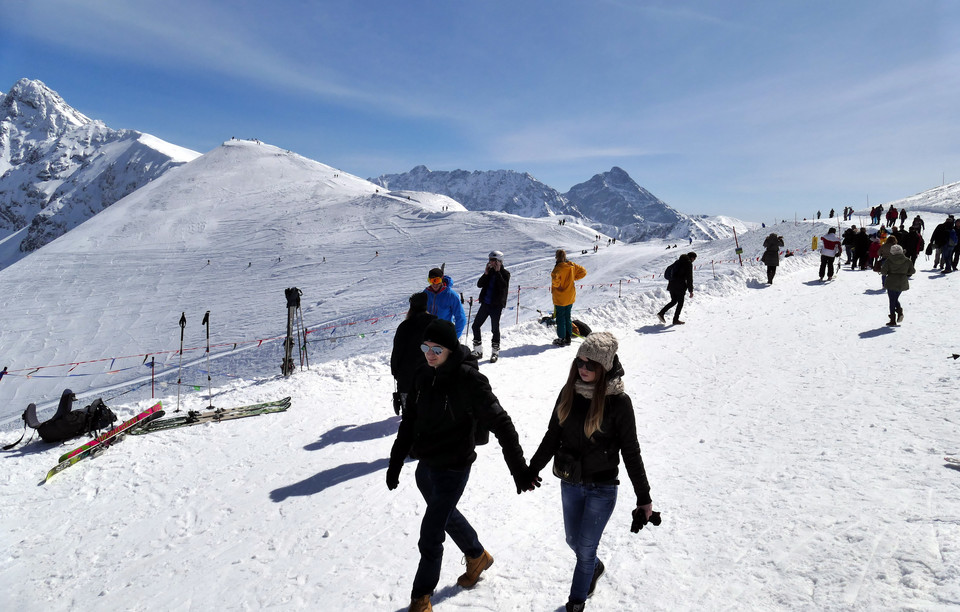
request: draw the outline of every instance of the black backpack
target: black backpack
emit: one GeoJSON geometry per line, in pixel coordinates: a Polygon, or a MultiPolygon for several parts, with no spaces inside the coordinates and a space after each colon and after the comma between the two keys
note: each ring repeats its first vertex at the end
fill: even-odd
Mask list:
{"type": "MultiPolygon", "coordinates": [[[[28,426],[36,430],[43,441],[52,443],[60,442],[109,427],[112,423],[116,422],[117,417],[99,397],[89,405],[79,410],[70,410],[76,397],[70,389],[66,389],[63,393],[55,415],[41,424],[36,416],[36,404],[30,403],[22,416],[24,423],[24,435],[28,426]]],[[[21,434],[21,438],[12,444],[5,446],[2,450],[8,450],[16,446],[25,437],[21,434]]]]}
{"type": "Polygon", "coordinates": [[[666,280],[670,281],[673,277],[673,273],[676,261],[668,266],[665,270],[663,275],[666,280]]]}
{"type": "Polygon", "coordinates": [[[100,397],[81,410],[72,410],[58,417],[57,416],[39,425],[36,429],[41,438],[47,442],[59,442],[67,440],[107,428],[117,420],[116,416],[105,404],[100,397]]]}

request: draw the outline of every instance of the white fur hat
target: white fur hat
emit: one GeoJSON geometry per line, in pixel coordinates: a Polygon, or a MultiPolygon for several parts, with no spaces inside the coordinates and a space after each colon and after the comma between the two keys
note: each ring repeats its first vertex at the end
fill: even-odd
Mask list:
{"type": "Polygon", "coordinates": [[[905,253],[904,252],[904,250],[902,246],[898,244],[891,246],[890,251],[891,255],[896,255],[905,253]]]}
{"type": "Polygon", "coordinates": [[[583,359],[588,359],[598,363],[608,372],[612,369],[614,360],[618,349],[618,342],[615,336],[608,332],[592,332],[586,338],[578,350],[577,356],[583,359]]]}

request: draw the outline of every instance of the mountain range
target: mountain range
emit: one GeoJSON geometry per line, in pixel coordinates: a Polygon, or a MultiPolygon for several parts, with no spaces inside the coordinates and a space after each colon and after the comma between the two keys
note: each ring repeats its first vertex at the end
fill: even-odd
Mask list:
{"type": "Polygon", "coordinates": [[[20,79],[7,94],[0,94],[0,241],[0,269],[48,243],[173,168],[195,159],[199,154],[135,130],[115,130],[75,110],[56,93],[39,80],[20,79]]]}
{"type": "MultiPolygon", "coordinates": [[[[200,154],[135,130],[116,130],[75,110],[40,80],[20,79],[0,101],[0,270],[39,248],[172,169],[198,158],[200,154]]],[[[586,226],[605,235],[629,242],[660,238],[685,239],[712,239],[730,236],[732,226],[744,231],[748,225],[732,218],[694,217],[680,213],[633,181],[625,171],[616,167],[570,189],[564,195],[529,174],[509,170],[436,172],[419,165],[408,173],[383,175],[370,181],[390,191],[428,192],[449,197],[469,210],[503,212],[529,218],[558,216],[586,226]]]]}
{"type": "Polygon", "coordinates": [[[731,236],[733,227],[743,232],[749,226],[741,221],[725,217],[691,216],[679,212],[638,184],[621,168],[615,167],[573,187],[563,194],[526,173],[507,170],[485,171],[432,171],[421,165],[406,173],[382,175],[368,180],[387,189],[405,189],[443,194],[456,200],[469,210],[497,211],[529,217],[559,216],[574,219],[604,234],[626,242],[637,242],[656,238],[679,239],[717,239],[731,236]]]}

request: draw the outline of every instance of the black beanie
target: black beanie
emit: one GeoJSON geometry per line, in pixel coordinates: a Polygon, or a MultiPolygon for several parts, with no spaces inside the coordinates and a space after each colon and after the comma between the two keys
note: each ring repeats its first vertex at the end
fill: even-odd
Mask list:
{"type": "Polygon", "coordinates": [[[460,345],[456,332],[454,324],[446,320],[437,319],[431,322],[425,329],[423,339],[424,342],[429,341],[437,344],[452,351],[458,350],[460,345]]]}
{"type": "Polygon", "coordinates": [[[442,268],[432,268],[428,274],[428,278],[442,278],[444,274],[442,268]]]}

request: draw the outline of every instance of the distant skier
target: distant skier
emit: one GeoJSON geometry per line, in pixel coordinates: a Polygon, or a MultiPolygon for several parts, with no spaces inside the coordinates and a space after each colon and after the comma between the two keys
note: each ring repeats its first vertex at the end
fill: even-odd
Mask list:
{"type": "Polygon", "coordinates": [[[834,260],[841,252],[841,241],[836,234],[836,228],[831,227],[828,231],[828,233],[820,238],[820,247],[821,261],[819,271],[819,280],[823,281],[825,272],[827,275],[827,280],[831,280],[834,274],[834,260]]]}
{"type": "Polygon", "coordinates": [[[782,236],[778,236],[775,232],[769,235],[764,241],[763,245],[765,250],[760,260],[767,266],[767,272],[768,284],[772,284],[774,278],[779,264],[779,249],[784,246],[784,241],[782,236]]]}
{"type": "Polygon", "coordinates": [[[672,323],[675,325],[682,325],[686,323],[679,318],[683,307],[686,292],[690,292],[688,296],[693,297],[693,263],[698,255],[693,251],[680,255],[676,262],[669,267],[670,273],[668,281],[668,290],[672,300],[658,312],[657,316],[661,323],[666,323],[665,314],[676,305],[672,323]]]}
{"type": "Polygon", "coordinates": [[[479,298],[480,306],[472,326],[473,336],[473,355],[478,359],[482,358],[481,327],[488,317],[491,322],[491,362],[497,361],[499,355],[500,341],[500,320],[502,312],[506,305],[511,273],[503,265],[503,252],[494,250],[488,254],[488,261],[483,274],[477,282],[477,287],[481,289],[479,298]]]}
{"type": "Polygon", "coordinates": [[[457,338],[461,337],[466,324],[466,318],[461,301],[453,289],[453,280],[445,274],[441,268],[432,268],[428,274],[428,286],[424,291],[427,295],[428,300],[427,307],[428,312],[435,315],[440,319],[451,321],[456,325],[457,338]]]}

